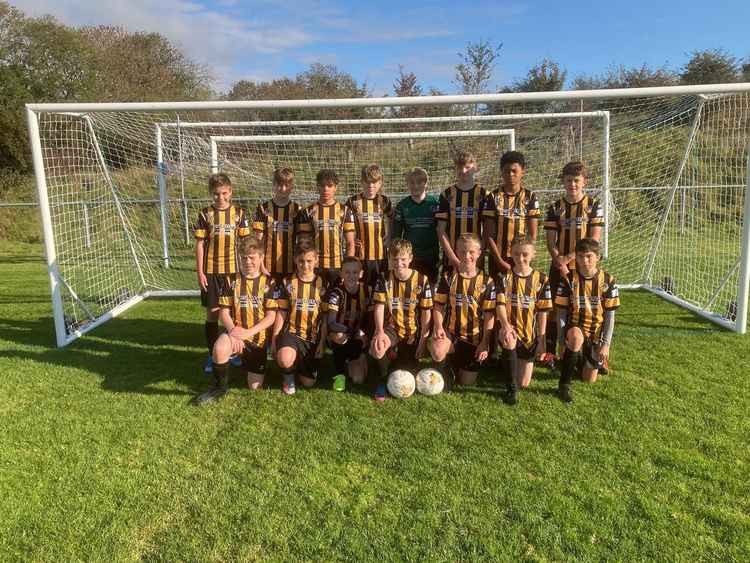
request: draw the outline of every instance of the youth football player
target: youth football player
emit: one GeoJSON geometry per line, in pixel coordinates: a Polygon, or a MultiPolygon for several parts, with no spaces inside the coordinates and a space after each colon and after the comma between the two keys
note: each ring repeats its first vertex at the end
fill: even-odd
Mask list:
{"type": "Polygon", "coordinates": [[[204,369],[207,374],[213,371],[212,352],[218,336],[219,297],[227,291],[227,276],[232,276],[239,271],[236,249],[237,239],[250,235],[250,225],[244,209],[232,203],[232,182],[226,174],[217,173],[210,176],[208,182],[209,191],[214,203],[200,211],[194,231],[196,241],[195,258],[198,282],[201,290],[201,301],[206,310],[205,333],[208,352],[208,356],[204,369]]]}
{"type": "Polygon", "coordinates": [[[199,405],[211,402],[224,396],[228,389],[228,373],[230,356],[234,354],[241,358],[241,365],[247,374],[247,384],[250,389],[257,390],[263,385],[266,362],[266,332],[274,323],[279,295],[277,287],[272,278],[260,272],[263,261],[263,250],[262,243],[253,237],[244,237],[239,244],[240,266],[241,272],[234,275],[226,293],[220,297],[220,321],[227,331],[218,337],[213,350],[213,385],[211,389],[195,398],[194,404],[199,405]]]}
{"type": "Polygon", "coordinates": [[[296,273],[284,280],[278,301],[278,310],[273,329],[272,346],[283,377],[283,392],[288,395],[295,394],[297,378],[304,387],[313,387],[317,375],[318,360],[323,357],[325,344],[326,323],[320,323],[323,310],[323,299],[325,291],[325,284],[323,279],[315,273],[318,262],[317,249],[305,242],[296,245],[294,256],[296,273]]]}
{"type": "Polygon", "coordinates": [[[532,262],[535,256],[534,242],[529,239],[516,239],[512,245],[511,256],[513,265],[511,271],[504,274],[498,274],[495,279],[497,307],[496,314],[498,325],[498,338],[501,348],[500,364],[502,376],[506,384],[506,393],[503,399],[510,405],[517,403],[517,388],[525,389],[530,383],[532,377],[535,358],[544,354],[546,322],[547,312],[552,309],[553,304],[547,277],[544,273],[532,268],[532,262]]]}
{"type": "Polygon", "coordinates": [[[578,373],[584,381],[591,383],[595,382],[599,372],[609,357],[615,320],[615,311],[619,306],[619,293],[613,276],[598,267],[600,247],[599,242],[592,238],[584,238],[576,243],[576,269],[568,272],[561,280],[555,298],[555,306],[558,312],[560,343],[564,350],[558,391],[563,402],[572,402],[571,381],[578,373]]]}
{"type": "Polygon", "coordinates": [[[476,380],[480,364],[488,358],[489,340],[494,323],[496,305],[494,285],[491,278],[476,267],[482,251],[479,237],[473,233],[465,233],[459,236],[455,252],[459,260],[457,270],[440,279],[435,294],[434,301],[432,337],[430,343],[432,357],[443,374],[448,391],[452,386],[454,373],[458,373],[457,383],[462,384],[473,384],[476,380]]]}
{"type": "Polygon", "coordinates": [[[399,367],[413,370],[418,364],[418,360],[424,353],[430,325],[430,310],[433,306],[431,286],[426,276],[410,267],[413,256],[411,243],[402,239],[393,239],[388,250],[390,273],[380,277],[373,293],[373,318],[374,330],[370,346],[370,354],[378,363],[379,380],[374,397],[376,401],[384,401],[386,397],[386,383],[393,358],[399,367]]]}

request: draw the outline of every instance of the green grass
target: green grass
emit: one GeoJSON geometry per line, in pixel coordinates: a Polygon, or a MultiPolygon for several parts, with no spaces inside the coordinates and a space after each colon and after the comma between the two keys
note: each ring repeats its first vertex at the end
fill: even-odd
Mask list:
{"type": "Polygon", "coordinates": [[[63,350],[54,349],[46,273],[37,246],[1,246],[0,265],[0,558],[4,560],[252,560],[260,559],[365,560],[736,560],[750,560],[750,454],[750,381],[746,370],[750,339],[726,332],[645,293],[624,293],[613,349],[613,374],[592,385],[574,384],[575,404],[566,407],[555,396],[556,380],[542,369],[514,409],[501,404],[495,374],[484,371],[479,385],[448,395],[375,404],[363,390],[338,395],[322,387],[286,398],[279,390],[279,374],[272,368],[267,389],[254,393],[242,388],[239,374],[235,372],[232,390],[223,403],[199,409],[187,405],[190,397],[204,389],[201,309],[194,300],[147,301],[63,350]]]}

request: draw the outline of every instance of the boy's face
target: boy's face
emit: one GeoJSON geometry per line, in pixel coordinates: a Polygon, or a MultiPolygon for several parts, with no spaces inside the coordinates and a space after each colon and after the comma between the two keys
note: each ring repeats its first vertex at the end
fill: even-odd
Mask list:
{"type": "Polygon", "coordinates": [[[364,180],[361,182],[362,186],[362,192],[366,199],[374,199],[382,187],[382,178],[376,181],[364,180]]]}
{"type": "Polygon", "coordinates": [[[583,195],[583,191],[586,185],[586,178],[582,175],[565,175],[563,178],[563,185],[569,198],[575,201],[579,200],[583,195]]]}
{"type": "Polygon", "coordinates": [[[517,191],[518,188],[520,188],[522,179],[525,173],[525,169],[518,163],[511,163],[503,166],[502,171],[502,175],[504,186],[507,188],[513,188],[513,191],[517,191]]]}
{"type": "Polygon", "coordinates": [[[312,251],[309,251],[302,254],[297,255],[294,260],[298,276],[309,277],[314,274],[314,271],[318,264],[318,258],[316,252],[312,251]]]}
{"type": "Polygon", "coordinates": [[[513,247],[511,254],[513,259],[514,264],[525,270],[529,267],[535,256],[535,249],[533,245],[529,244],[520,244],[513,247]]]}
{"type": "Polygon", "coordinates": [[[586,251],[584,252],[576,252],[576,266],[583,275],[587,276],[596,272],[599,257],[597,253],[590,251],[586,251]]]}
{"type": "Polygon", "coordinates": [[[394,256],[389,256],[389,266],[391,270],[398,272],[402,272],[409,269],[412,259],[412,254],[407,252],[400,252],[394,256]]]}
{"type": "Polygon", "coordinates": [[[261,265],[263,261],[263,256],[261,253],[252,251],[246,255],[241,257],[240,264],[242,272],[244,275],[248,276],[256,274],[260,271],[261,265]]]}
{"type": "Polygon", "coordinates": [[[467,266],[471,266],[475,265],[481,253],[481,249],[480,245],[474,242],[470,242],[458,241],[456,252],[458,258],[462,265],[467,266]]]}
{"type": "Polygon", "coordinates": [[[470,161],[460,165],[456,165],[456,176],[459,183],[464,184],[473,183],[475,175],[477,171],[477,165],[475,161],[470,161]]]}
{"type": "Polygon", "coordinates": [[[423,177],[419,176],[410,178],[407,183],[411,195],[415,197],[421,197],[426,190],[427,183],[427,179],[423,177]]]}
{"type": "Polygon", "coordinates": [[[329,201],[335,198],[336,191],[337,189],[337,185],[331,182],[330,182],[318,187],[321,200],[325,201],[329,201]]]}
{"type": "Polygon", "coordinates": [[[342,266],[341,275],[344,283],[347,288],[352,289],[357,286],[361,276],[362,270],[358,264],[354,263],[347,263],[342,266]]]}
{"type": "Polygon", "coordinates": [[[231,205],[232,191],[232,187],[223,185],[215,187],[212,192],[213,204],[214,208],[220,210],[227,209],[231,205]]]}
{"type": "Polygon", "coordinates": [[[291,182],[286,182],[279,184],[274,183],[273,187],[275,195],[285,198],[289,197],[293,189],[294,184],[290,181],[291,182]]]}

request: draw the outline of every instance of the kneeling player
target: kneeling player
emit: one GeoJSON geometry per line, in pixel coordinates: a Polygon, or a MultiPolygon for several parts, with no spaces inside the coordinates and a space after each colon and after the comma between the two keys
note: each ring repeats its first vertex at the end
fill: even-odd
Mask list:
{"type": "Polygon", "coordinates": [[[457,270],[440,280],[435,295],[435,307],[433,313],[433,330],[430,344],[432,357],[444,375],[447,390],[451,389],[454,371],[458,373],[458,384],[473,384],[476,380],[480,365],[488,356],[489,340],[494,323],[496,303],[494,285],[490,277],[477,269],[477,263],[482,251],[479,237],[472,233],[465,233],[459,236],[456,247],[456,255],[459,261],[457,270]]]}
{"type": "Polygon", "coordinates": [[[325,342],[326,323],[321,323],[322,302],[325,291],[324,279],[314,273],[318,263],[317,252],[313,246],[302,243],[295,248],[294,261],[297,273],[285,279],[278,301],[278,312],[274,326],[272,347],[275,352],[278,365],[283,375],[283,392],[289,396],[296,392],[296,375],[303,387],[313,387],[317,375],[318,359],[323,357],[325,342]]]}
{"type": "Polygon", "coordinates": [[[224,396],[228,389],[228,372],[230,356],[236,354],[242,359],[242,366],[247,372],[247,386],[254,390],[262,387],[266,362],[266,331],[273,325],[276,315],[278,291],[271,277],[261,273],[263,258],[262,244],[252,236],[240,240],[239,248],[241,273],[233,275],[228,285],[230,289],[219,298],[220,311],[219,317],[227,332],[219,336],[213,348],[213,371],[214,385],[210,390],[195,398],[194,403],[198,405],[213,401],[224,396]]]}
{"type": "Polygon", "coordinates": [[[571,382],[574,375],[579,374],[585,382],[595,383],[599,371],[608,361],[615,319],[615,309],[619,307],[619,293],[613,276],[598,268],[600,245],[594,238],[583,238],[576,245],[576,268],[561,279],[556,293],[555,302],[558,314],[560,340],[565,349],[559,383],[559,395],[564,402],[572,402],[571,382]]]}
{"type": "Polygon", "coordinates": [[[390,270],[387,276],[381,276],[377,281],[373,295],[373,312],[374,332],[370,347],[370,355],[378,362],[379,380],[374,397],[378,402],[386,399],[386,385],[391,359],[395,359],[399,367],[413,369],[418,366],[418,359],[423,355],[429,330],[430,310],[433,306],[431,286],[426,276],[409,267],[413,258],[411,242],[401,239],[394,239],[390,244],[388,253],[390,270]]]}
{"type": "Polygon", "coordinates": [[[341,283],[326,293],[328,332],[328,343],[333,353],[336,372],[333,385],[334,390],[344,391],[347,374],[354,384],[363,384],[367,375],[367,357],[364,352],[367,348],[366,326],[368,313],[370,306],[368,284],[362,279],[363,267],[359,259],[350,256],[343,259],[341,271],[341,283]]]}
{"type": "Polygon", "coordinates": [[[546,320],[547,312],[552,309],[552,298],[546,275],[530,266],[536,253],[532,239],[518,239],[511,246],[512,270],[505,274],[498,274],[496,279],[497,319],[500,325],[498,339],[502,350],[500,361],[502,375],[506,385],[505,401],[509,404],[515,404],[517,400],[517,387],[526,388],[530,383],[532,376],[535,356],[540,356],[544,353],[546,320]]]}

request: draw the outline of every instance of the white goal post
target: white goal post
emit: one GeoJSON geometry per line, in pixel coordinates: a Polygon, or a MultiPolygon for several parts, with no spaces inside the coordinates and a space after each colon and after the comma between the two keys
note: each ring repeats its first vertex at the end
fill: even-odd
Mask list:
{"type": "MultiPolygon", "coordinates": [[[[148,297],[194,294],[195,283],[191,240],[183,236],[189,219],[208,203],[205,181],[213,163],[219,165],[220,138],[251,135],[239,160],[246,169],[255,160],[250,176],[238,165],[231,170],[237,200],[248,208],[269,195],[272,168],[290,163],[298,175],[298,196],[310,199],[315,169],[326,163],[344,173],[344,196],[353,190],[356,167],[363,162],[378,162],[396,178],[413,165],[427,168],[433,192],[444,188],[450,173],[449,145],[420,135],[438,131],[466,138],[467,131],[499,131],[496,123],[513,132],[516,147],[527,155],[529,165],[524,184],[538,193],[543,208],[562,193],[557,176],[565,161],[581,158],[590,170],[589,188],[602,199],[607,224],[605,268],[614,274],[623,288],[643,288],[734,331],[745,333],[747,321],[750,218],[750,83],[656,88],[401,98],[105,104],[28,104],[27,114],[52,296],[57,343],[61,347],[148,297]],[[384,134],[413,138],[413,150],[383,151],[384,134]],[[431,117],[399,118],[393,109],[427,107],[431,117]],[[472,104],[490,108],[491,115],[454,115],[472,104]],[[211,160],[211,136],[218,151],[211,160]],[[180,142],[169,140],[176,129],[180,142]],[[308,112],[317,119],[301,119],[308,112]]],[[[490,189],[498,185],[497,148],[480,147],[481,182],[490,189]]],[[[537,266],[545,269],[548,261],[540,233],[537,266]]],[[[395,182],[385,187],[387,195],[402,195],[395,182]]]]}

